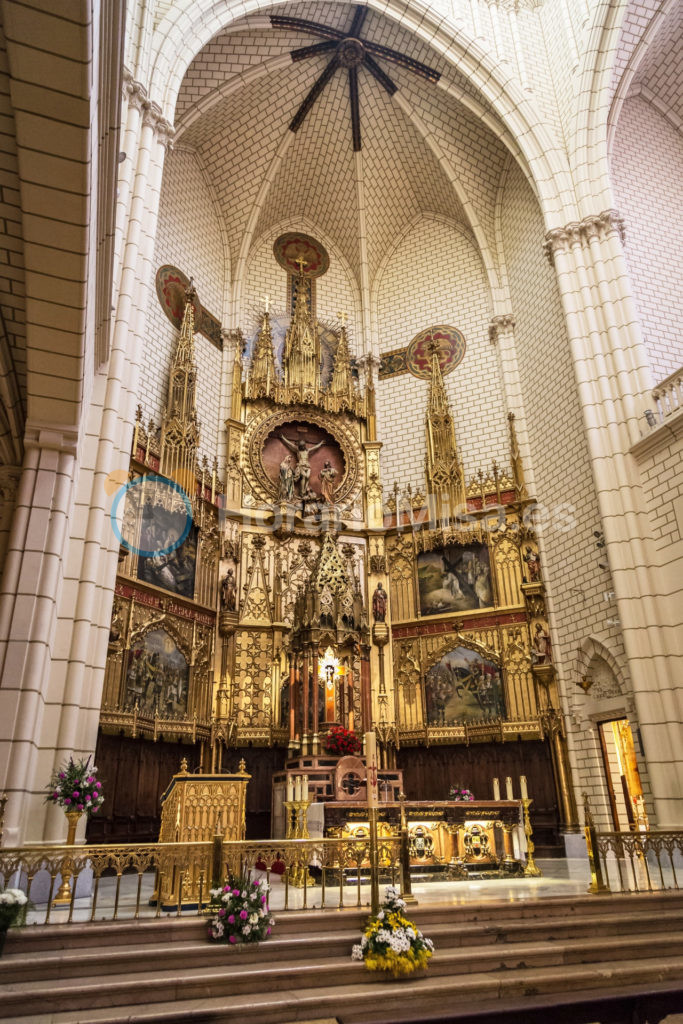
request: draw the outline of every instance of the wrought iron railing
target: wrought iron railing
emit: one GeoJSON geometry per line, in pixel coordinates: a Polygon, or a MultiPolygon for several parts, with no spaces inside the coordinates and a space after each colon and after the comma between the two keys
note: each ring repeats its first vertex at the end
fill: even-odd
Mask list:
{"type": "MultiPolygon", "coordinates": [[[[62,845],[0,849],[0,885],[21,888],[32,903],[29,921],[35,924],[70,923],[74,921],[117,920],[204,913],[208,905],[212,883],[233,874],[264,877],[271,886],[271,910],[362,908],[369,900],[370,839],[319,839],[224,842],[221,835],[208,842],[178,843],[62,845]]],[[[400,837],[379,838],[379,868],[384,878],[396,885],[400,877],[400,837]]]]}
{"type": "Polygon", "coordinates": [[[631,892],[649,892],[667,890],[680,890],[683,879],[683,830],[597,831],[587,797],[584,793],[585,834],[591,873],[591,884],[588,891],[598,894],[614,891],[631,892]]]}

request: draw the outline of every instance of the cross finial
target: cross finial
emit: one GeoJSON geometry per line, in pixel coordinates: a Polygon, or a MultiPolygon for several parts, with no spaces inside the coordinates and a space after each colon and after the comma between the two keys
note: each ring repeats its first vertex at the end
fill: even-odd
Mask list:
{"type": "Polygon", "coordinates": [[[298,265],[300,275],[303,275],[304,269],[307,265],[307,261],[302,257],[304,256],[300,255],[294,262],[298,265]]]}
{"type": "Polygon", "coordinates": [[[269,313],[270,300],[269,295],[266,294],[264,298],[265,306],[265,313],[269,313]]]}
{"type": "Polygon", "coordinates": [[[337,316],[341,323],[343,328],[344,326],[345,328],[348,317],[346,312],[342,311],[338,311],[337,316]]]}

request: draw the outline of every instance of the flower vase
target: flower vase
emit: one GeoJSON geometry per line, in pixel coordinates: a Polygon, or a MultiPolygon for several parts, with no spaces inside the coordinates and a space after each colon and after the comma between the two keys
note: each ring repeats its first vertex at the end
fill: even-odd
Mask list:
{"type": "MultiPolygon", "coordinates": [[[[62,883],[53,902],[53,906],[60,906],[69,905],[72,899],[71,880],[73,873],[74,863],[67,853],[61,864],[62,883]]],[[[68,830],[66,842],[67,847],[75,845],[76,830],[80,819],[84,812],[69,810],[65,812],[68,823],[68,830]]]]}

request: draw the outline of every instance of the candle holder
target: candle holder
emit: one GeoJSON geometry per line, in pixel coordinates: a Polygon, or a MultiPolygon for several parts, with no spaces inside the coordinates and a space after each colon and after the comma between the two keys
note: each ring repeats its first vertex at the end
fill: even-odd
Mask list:
{"type": "MultiPolygon", "coordinates": [[[[286,813],[286,840],[304,840],[310,838],[307,823],[307,814],[309,806],[313,801],[307,799],[303,800],[284,801],[286,813]]],[[[316,884],[314,880],[308,875],[308,864],[297,862],[288,866],[289,883],[297,888],[316,884]]]]}
{"type": "Polygon", "coordinates": [[[524,871],[524,876],[538,877],[542,877],[542,872],[535,862],[533,854],[535,849],[535,845],[532,840],[532,828],[530,818],[529,808],[532,802],[532,799],[527,798],[522,800],[524,812],[524,831],[527,842],[527,854],[526,865],[524,871]]]}

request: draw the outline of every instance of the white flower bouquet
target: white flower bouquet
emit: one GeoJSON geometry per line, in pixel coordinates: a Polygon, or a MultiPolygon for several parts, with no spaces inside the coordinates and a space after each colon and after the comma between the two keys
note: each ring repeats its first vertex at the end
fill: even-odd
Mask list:
{"type": "Polygon", "coordinates": [[[401,977],[426,968],[435,946],[404,914],[406,904],[400,897],[397,888],[388,886],[385,891],[385,898],[377,915],[370,918],[359,944],[352,946],[352,959],[365,962],[366,969],[391,972],[395,977],[401,977]]]}

